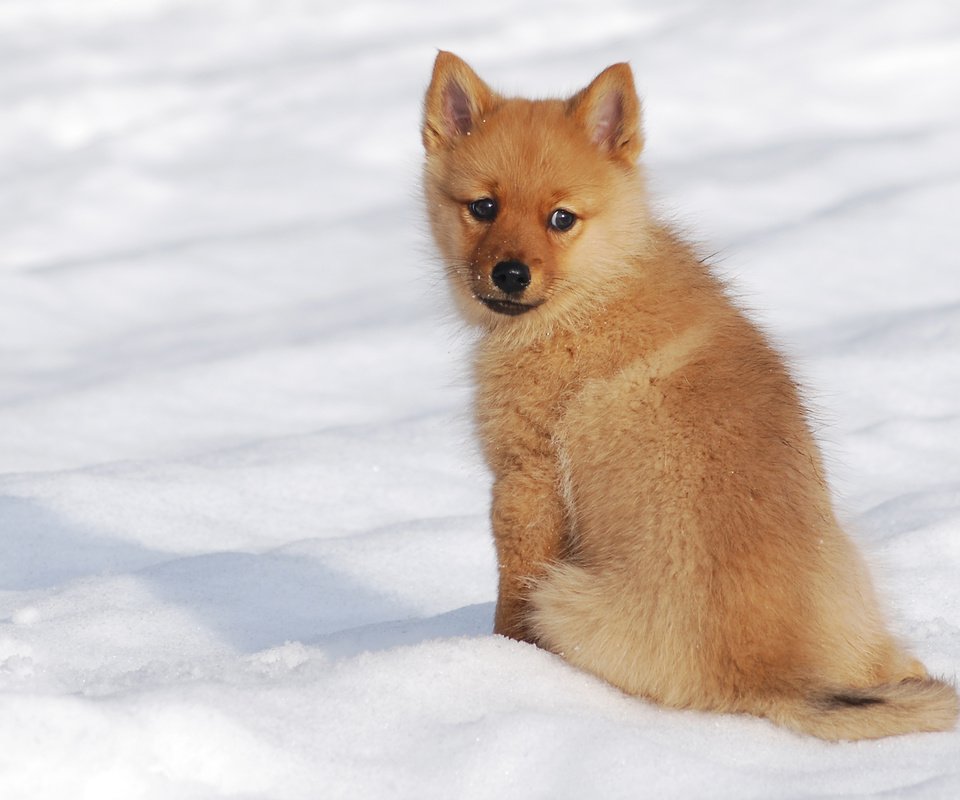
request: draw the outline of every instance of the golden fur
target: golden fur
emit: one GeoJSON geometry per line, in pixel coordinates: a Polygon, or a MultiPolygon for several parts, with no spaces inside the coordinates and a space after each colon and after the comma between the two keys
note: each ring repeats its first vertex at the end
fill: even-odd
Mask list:
{"type": "Polygon", "coordinates": [[[674,707],[759,714],[796,730],[829,739],[854,739],[951,728],[958,714],[954,688],[934,678],[888,634],[864,564],[833,513],[819,455],[794,384],[779,355],[730,299],[691,248],[651,216],[637,159],[642,148],[639,104],[628,65],[613,65],[569,100],[505,99],[491,90],[460,58],[441,51],[426,98],[422,133],[426,151],[425,190],[432,231],[447,269],[454,298],[467,319],[482,330],[475,363],[477,421],[484,452],[494,476],[492,520],[500,573],[495,631],[535,642],[628,692],[674,707]],[[529,286],[509,295],[491,279],[493,267],[508,260],[529,266],[529,286]],[[476,219],[469,204],[484,197],[497,201],[495,219],[476,219]],[[569,230],[554,230],[547,222],[558,207],[577,215],[569,230]],[[510,300],[515,314],[497,313],[496,303],[510,300]]]}

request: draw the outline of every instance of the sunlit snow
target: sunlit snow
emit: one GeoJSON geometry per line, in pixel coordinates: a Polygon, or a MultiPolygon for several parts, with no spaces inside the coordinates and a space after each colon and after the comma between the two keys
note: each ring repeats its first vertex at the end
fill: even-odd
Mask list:
{"type": "Polygon", "coordinates": [[[950,0],[567,2],[300,2],[296,0],[17,0],[0,5],[0,795],[4,800],[70,798],[669,798],[960,797],[960,733],[914,735],[874,742],[831,744],[795,735],[759,719],[669,711],[625,696],[540,649],[490,635],[496,576],[487,518],[489,479],[470,434],[469,336],[458,327],[428,239],[420,202],[419,108],[437,47],[456,51],[502,91],[538,95],[572,93],[610,62],[630,60],[644,101],[648,170],[661,213],[686,230],[789,357],[813,410],[843,518],[870,559],[895,629],[934,672],[956,678],[960,664],[960,12],[950,0]]]}

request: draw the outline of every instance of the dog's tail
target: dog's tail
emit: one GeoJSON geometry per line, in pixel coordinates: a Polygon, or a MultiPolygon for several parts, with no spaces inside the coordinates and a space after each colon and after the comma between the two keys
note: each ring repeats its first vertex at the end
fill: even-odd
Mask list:
{"type": "Polygon", "coordinates": [[[955,687],[936,678],[911,679],[900,682],[861,689],[815,691],[798,698],[782,698],[762,703],[756,712],[786,727],[827,740],[846,740],[871,739],[914,732],[946,731],[953,728],[958,718],[958,699],[955,687]]]}
{"type": "Polygon", "coordinates": [[[664,637],[651,633],[656,626],[631,594],[629,579],[606,572],[598,574],[582,567],[568,563],[553,566],[530,586],[528,624],[540,645],[560,654],[578,667],[594,673],[630,694],[650,696],[670,706],[742,712],[762,716],[796,731],[829,740],[869,739],[913,732],[950,730],[958,719],[958,696],[952,684],[933,678],[919,677],[869,688],[813,687],[805,690],[794,685],[779,693],[753,697],[748,692],[724,699],[705,695],[698,689],[703,682],[684,668],[691,663],[688,657],[678,656],[664,667],[664,637]],[[686,688],[671,695],[670,687],[683,679],[686,688]]]}

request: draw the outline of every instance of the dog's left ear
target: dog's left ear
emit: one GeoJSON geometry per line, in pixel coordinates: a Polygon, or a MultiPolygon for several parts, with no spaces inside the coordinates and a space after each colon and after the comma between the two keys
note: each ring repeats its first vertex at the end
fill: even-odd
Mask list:
{"type": "Polygon", "coordinates": [[[567,103],[567,113],[575,118],[587,132],[592,143],[615,158],[633,164],[643,148],[643,136],[640,123],[640,102],[636,92],[630,67],[625,63],[619,63],[606,68],[584,89],[572,97],[567,103]]]}
{"type": "Polygon", "coordinates": [[[425,149],[429,152],[453,145],[459,137],[469,135],[482,120],[485,114],[492,110],[499,98],[462,59],[450,52],[440,51],[435,61],[432,79],[425,96],[422,136],[425,149]]]}

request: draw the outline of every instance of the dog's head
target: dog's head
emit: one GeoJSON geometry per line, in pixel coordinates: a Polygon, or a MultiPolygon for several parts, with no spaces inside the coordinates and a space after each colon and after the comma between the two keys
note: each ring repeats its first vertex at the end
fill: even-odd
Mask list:
{"type": "Polygon", "coordinates": [[[566,100],[507,99],[492,91],[466,63],[451,53],[439,52],[425,100],[422,134],[426,153],[425,182],[427,205],[433,233],[450,275],[454,295],[467,319],[491,329],[518,322],[546,330],[553,321],[581,317],[615,290],[615,283],[628,273],[643,245],[648,215],[642,180],[635,162],[641,150],[640,107],[629,66],[620,63],[607,68],[583,90],[566,100]]]}

